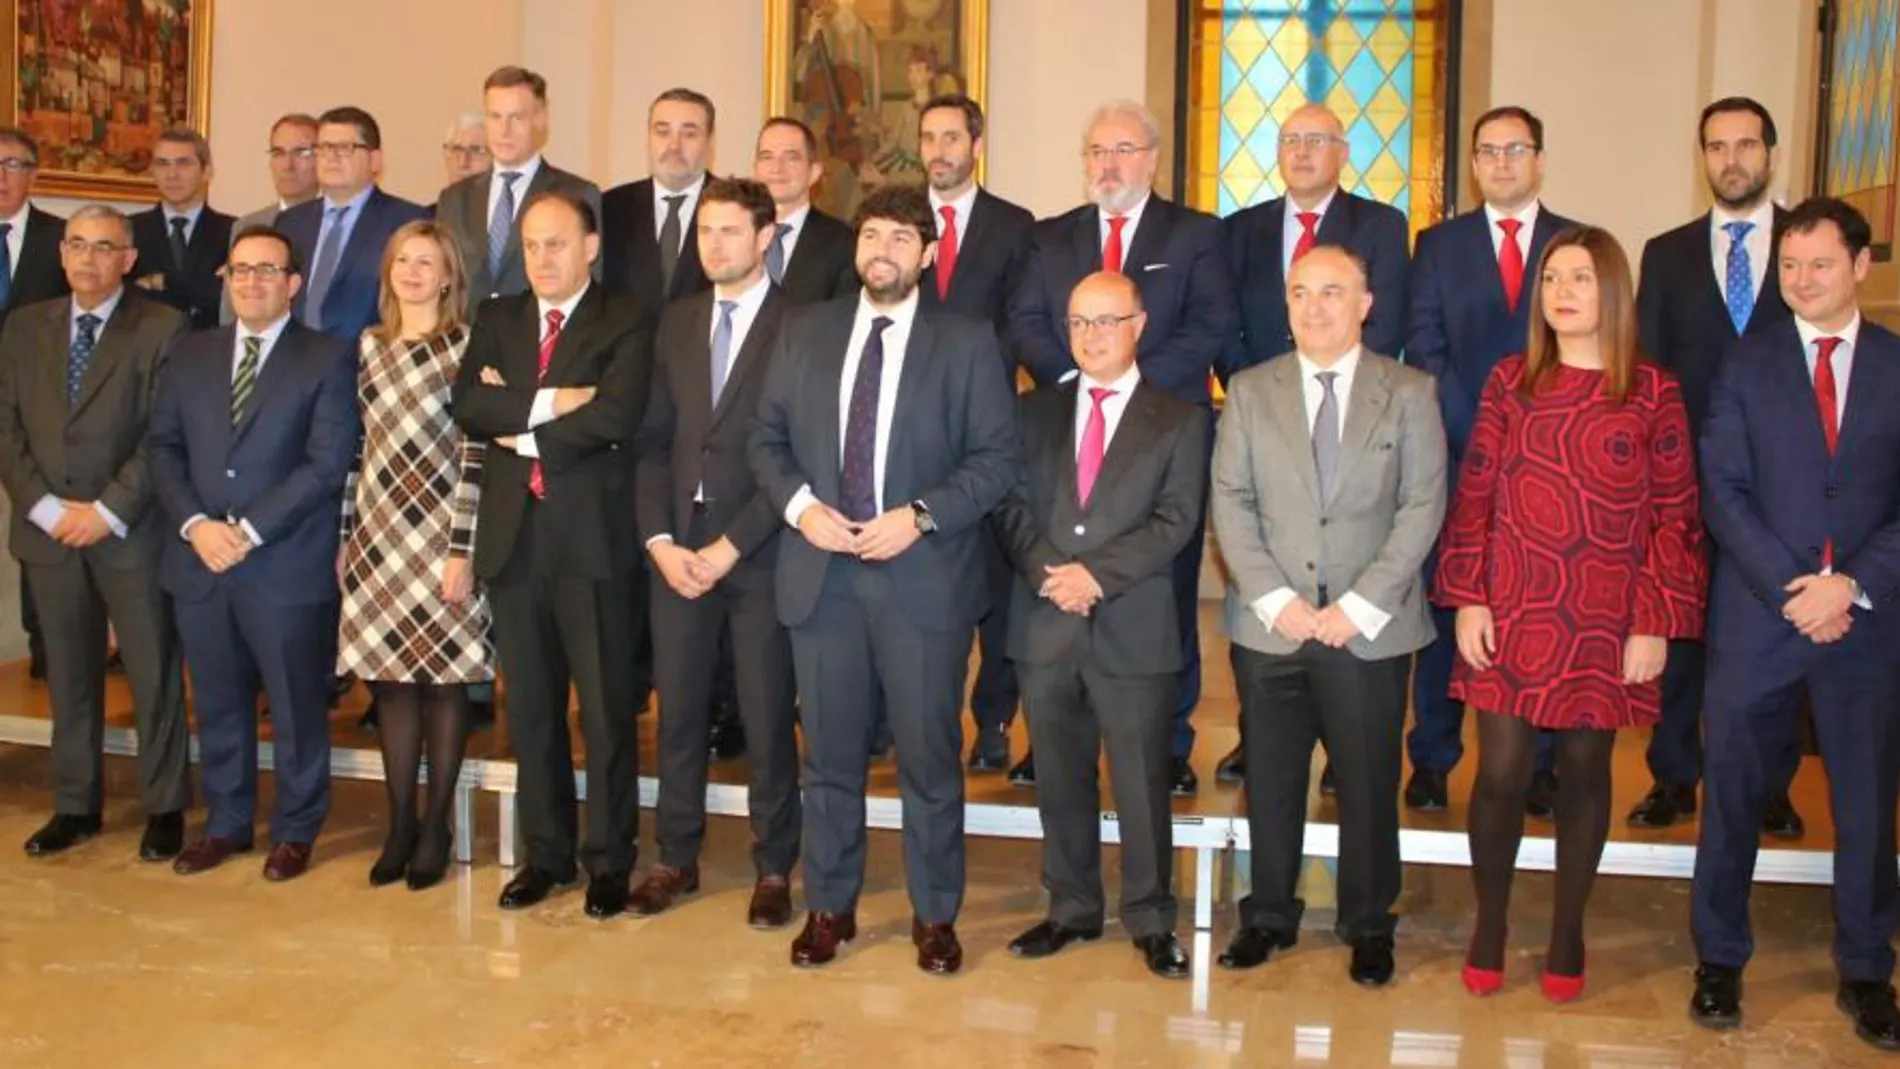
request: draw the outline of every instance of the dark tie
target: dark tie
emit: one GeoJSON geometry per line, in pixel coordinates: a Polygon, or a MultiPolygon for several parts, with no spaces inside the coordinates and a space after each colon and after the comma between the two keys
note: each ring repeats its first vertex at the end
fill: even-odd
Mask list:
{"type": "Polygon", "coordinates": [[[322,307],[335,275],[342,250],[344,223],[348,210],[347,206],[326,206],[325,212],[330,222],[329,230],[323,240],[311,271],[309,286],[305,299],[304,323],[314,329],[322,329],[322,307]]]}
{"type": "Polygon", "coordinates": [[[492,284],[501,273],[502,260],[510,240],[515,212],[515,198],[512,185],[521,177],[519,172],[509,171],[499,173],[502,185],[488,229],[487,269],[492,284]]]}
{"type": "Polygon", "coordinates": [[[0,222],[0,308],[10,307],[10,303],[13,268],[10,249],[7,241],[14,224],[0,222]]]}
{"type": "Polygon", "coordinates": [[[182,273],[185,269],[188,256],[188,244],[186,232],[189,220],[183,217],[171,217],[169,221],[170,232],[169,241],[173,270],[182,273]]]}
{"type": "Polygon", "coordinates": [[[889,317],[879,316],[872,320],[853,385],[847,417],[842,466],[840,509],[848,519],[863,522],[873,519],[877,514],[875,467],[878,410],[884,359],[883,333],[893,323],[889,317]]]}
{"type": "Polygon", "coordinates": [[[101,322],[98,316],[88,313],[79,316],[76,321],[77,329],[69,351],[69,362],[67,380],[69,407],[77,401],[97,338],[97,330],[101,322]]]}
{"type": "Polygon", "coordinates": [[[785,240],[792,230],[791,225],[784,223],[776,223],[773,237],[766,254],[767,270],[774,284],[782,284],[786,265],[785,240]]]}
{"type": "Polygon", "coordinates": [[[729,375],[733,334],[733,316],[738,302],[723,299],[718,303],[720,315],[712,336],[711,347],[712,369],[712,403],[717,406],[729,375]]]}
{"type": "MultiPolygon", "coordinates": [[[[1823,431],[1825,444],[1831,458],[1838,447],[1839,422],[1837,384],[1833,358],[1843,339],[1836,337],[1819,337],[1815,342],[1817,356],[1813,380],[1816,406],[1823,431]]],[[[1831,538],[1823,543],[1823,568],[1832,568],[1832,543],[1831,538]]]]}
{"type": "Polygon", "coordinates": [[[658,236],[658,241],[664,289],[670,290],[681,252],[682,224],[680,213],[682,204],[687,197],[683,194],[664,196],[667,207],[667,214],[658,236]]]}
{"type": "Polygon", "coordinates": [[[241,422],[246,407],[253,394],[261,358],[262,337],[253,335],[243,338],[244,352],[232,383],[231,418],[234,427],[241,422]]]}

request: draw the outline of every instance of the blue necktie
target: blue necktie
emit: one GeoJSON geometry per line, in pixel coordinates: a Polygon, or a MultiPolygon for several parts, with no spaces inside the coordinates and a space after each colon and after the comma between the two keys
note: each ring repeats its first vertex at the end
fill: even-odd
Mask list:
{"type": "Polygon", "coordinates": [[[766,253],[767,271],[774,284],[782,284],[785,267],[785,238],[793,228],[788,224],[776,223],[774,235],[766,253]]]}
{"type": "Polygon", "coordinates": [[[717,406],[729,375],[733,332],[733,316],[737,306],[735,301],[719,300],[720,317],[715,327],[711,343],[712,371],[712,403],[717,406]]]}
{"type": "Polygon", "coordinates": [[[1755,301],[1751,263],[1744,239],[1756,227],[1753,222],[1737,221],[1723,224],[1731,240],[1727,257],[1725,276],[1725,304],[1737,335],[1743,334],[1751,317],[1755,301]]]}
{"type": "Polygon", "coordinates": [[[873,319],[863,349],[849,404],[842,461],[840,510],[852,521],[866,522],[877,516],[877,500],[875,476],[875,456],[877,421],[884,357],[883,332],[893,324],[891,318],[880,316],[873,319]]]}
{"type": "Polygon", "coordinates": [[[70,347],[67,374],[67,388],[69,408],[77,401],[97,338],[97,330],[102,320],[98,316],[89,313],[78,316],[76,322],[77,330],[70,347]]]}
{"type": "Polygon", "coordinates": [[[312,268],[303,317],[305,324],[313,329],[322,330],[322,307],[336,272],[341,253],[344,227],[343,223],[349,206],[326,206],[325,211],[329,221],[329,229],[323,240],[312,268]]]}
{"type": "Polygon", "coordinates": [[[501,271],[502,263],[511,235],[515,212],[515,198],[512,186],[521,177],[519,172],[510,171],[499,174],[503,185],[490,221],[488,232],[487,268],[491,283],[497,281],[501,271]]]}
{"type": "Polygon", "coordinates": [[[13,227],[12,223],[0,223],[0,309],[10,306],[13,267],[10,249],[7,240],[13,227]]]}

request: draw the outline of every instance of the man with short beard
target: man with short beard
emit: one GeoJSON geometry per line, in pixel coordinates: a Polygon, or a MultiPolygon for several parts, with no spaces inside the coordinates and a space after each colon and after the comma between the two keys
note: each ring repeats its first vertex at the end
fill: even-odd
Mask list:
{"type": "MultiPolygon", "coordinates": [[[[1776,160],[1777,129],[1765,107],[1750,98],[1732,97],[1712,102],[1702,113],[1698,132],[1713,204],[1710,212],[1650,240],[1643,251],[1638,300],[1642,352],[1674,372],[1681,384],[1693,431],[1699,434],[1708,410],[1711,385],[1724,355],[1739,337],[1787,322],[1790,316],[1773,269],[1775,238],[1786,214],[1768,195],[1776,160]]],[[[1655,786],[1627,817],[1632,826],[1665,827],[1694,815],[1702,763],[1701,722],[1704,682],[1704,644],[1698,640],[1671,640],[1663,678],[1662,718],[1654,729],[1646,756],[1655,786]]],[[[1789,798],[1789,785],[1800,763],[1799,748],[1789,748],[1771,778],[1775,788],[1765,812],[1763,830],[1780,838],[1798,837],[1804,828],[1789,798]]]]}
{"type": "Polygon", "coordinates": [[[648,108],[648,159],[651,176],[607,190],[601,199],[601,241],[604,284],[609,291],[630,294],[642,302],[655,317],[664,303],[705,289],[709,285],[699,263],[695,233],[698,199],[706,181],[716,117],[713,101],[691,88],[672,88],[660,94],[648,108]]]}

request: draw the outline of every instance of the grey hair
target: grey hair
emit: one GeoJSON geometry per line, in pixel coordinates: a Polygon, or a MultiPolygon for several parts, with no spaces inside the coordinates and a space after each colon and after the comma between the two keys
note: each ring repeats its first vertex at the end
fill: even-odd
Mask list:
{"type": "Polygon", "coordinates": [[[470,128],[485,129],[485,117],[478,111],[464,111],[452,119],[445,133],[445,141],[452,141],[456,133],[460,130],[470,128]]]}
{"type": "Polygon", "coordinates": [[[1104,103],[1094,110],[1083,130],[1083,144],[1086,149],[1090,133],[1099,122],[1112,117],[1132,117],[1138,122],[1149,145],[1158,145],[1161,139],[1161,127],[1154,113],[1142,103],[1128,99],[1120,99],[1104,103]]]}
{"type": "Polygon", "coordinates": [[[116,221],[125,244],[129,245],[133,243],[133,229],[129,217],[117,208],[105,204],[93,202],[83,205],[70,215],[67,222],[78,222],[100,220],[116,221]]]}

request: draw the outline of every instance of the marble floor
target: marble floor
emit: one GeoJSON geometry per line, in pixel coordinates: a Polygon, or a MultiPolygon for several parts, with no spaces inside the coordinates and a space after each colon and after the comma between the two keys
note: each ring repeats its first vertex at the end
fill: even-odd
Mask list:
{"type": "MultiPolygon", "coordinates": [[[[48,785],[44,751],[0,746],[0,1067],[44,1067],[721,1066],[1169,1066],[1836,1067],[1880,1064],[1832,1007],[1827,889],[1762,886],[1756,895],[1760,950],[1750,974],[1747,1027],[1723,1037],[1696,1029],[1684,1014],[1694,960],[1686,932],[1686,883],[1614,877],[1599,883],[1592,908],[1590,990],[1578,1004],[1553,1008],[1534,985],[1551,891],[1549,876],[1526,872],[1519,884],[1507,991],[1489,1001],[1470,999],[1456,982],[1472,899],[1464,869],[1408,869],[1397,984],[1373,993],[1350,986],[1327,910],[1310,909],[1300,947],[1262,969],[1238,976],[1211,967],[1235,920],[1226,905],[1212,934],[1190,940],[1197,972],[1185,983],[1152,979],[1117,935],[1038,964],[1011,960],[1004,944],[1041,913],[1034,843],[973,840],[961,977],[932,979],[913,968],[896,836],[875,833],[859,943],[826,971],[797,973],[785,963],[790,933],[755,933],[742,924],[750,873],[742,822],[714,819],[702,892],[661,918],[594,923],[575,892],[516,916],[493,906],[505,874],[486,860],[427,893],[368,889],[364,876],[380,840],[380,787],[340,782],[335,813],[309,876],[283,887],[264,883],[255,857],[188,881],[134,859],[139,826],[130,762],[113,759],[107,833],[59,858],[31,861],[17,847],[43,819],[48,785]]],[[[495,857],[493,823],[479,828],[477,858],[495,857]]],[[[1313,901],[1325,900],[1325,869],[1315,866],[1313,901]]]]}

